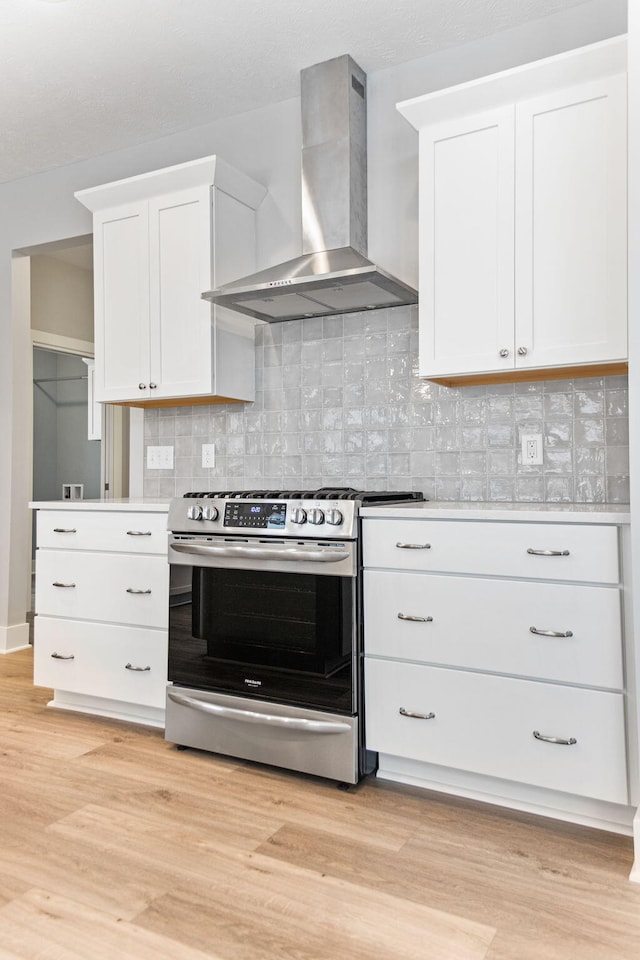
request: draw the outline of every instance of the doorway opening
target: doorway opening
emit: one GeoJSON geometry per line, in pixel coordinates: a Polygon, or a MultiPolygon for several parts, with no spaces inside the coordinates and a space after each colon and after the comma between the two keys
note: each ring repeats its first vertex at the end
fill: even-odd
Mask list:
{"type": "Polygon", "coordinates": [[[98,499],[101,495],[101,439],[95,433],[89,439],[89,368],[84,358],[34,347],[33,354],[33,411],[33,500],[84,499],[98,499]]]}
{"type": "MultiPolygon", "coordinates": [[[[94,349],[92,236],[33,247],[22,251],[23,276],[26,280],[24,303],[25,321],[31,329],[33,384],[32,399],[32,501],[84,500],[125,497],[129,495],[129,410],[96,404],[93,400],[93,359],[94,349]]],[[[33,562],[35,550],[35,530],[32,530],[32,547],[30,553],[30,609],[27,619],[32,620],[34,607],[33,586],[33,562]]]]}

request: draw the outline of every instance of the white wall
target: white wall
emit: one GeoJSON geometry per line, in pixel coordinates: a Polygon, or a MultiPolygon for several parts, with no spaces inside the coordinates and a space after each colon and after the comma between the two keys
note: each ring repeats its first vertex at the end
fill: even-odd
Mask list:
{"type": "MultiPolygon", "coordinates": [[[[628,278],[629,343],[630,495],[632,514],[631,540],[632,560],[633,564],[631,586],[627,599],[633,599],[633,615],[636,623],[640,622],[640,526],[636,520],[635,506],[640,500],[640,446],[637,429],[633,429],[640,421],[640,379],[636,377],[637,359],[640,355],[640,277],[637,270],[632,268],[640,256],[640,177],[631,175],[640,168],[640,3],[629,2],[628,61],[628,168],[629,172],[628,215],[628,278]]],[[[634,824],[635,842],[635,861],[631,878],[640,884],[640,808],[634,824]]],[[[630,665],[634,675],[636,690],[640,691],[640,658],[635,643],[632,648],[636,655],[636,662],[630,665]]],[[[640,717],[638,723],[637,736],[640,743],[640,717]]]]}
{"type": "Polygon", "coordinates": [[[93,329],[93,272],[50,256],[32,256],[31,261],[31,325],[33,329],[92,343],[94,338],[93,329]]]}
{"type": "MultiPolygon", "coordinates": [[[[73,197],[74,191],[216,152],[268,187],[270,194],[260,210],[258,261],[260,267],[295,256],[300,250],[299,146],[300,138],[299,103],[296,99],[159,140],[0,186],[0,448],[3,452],[0,467],[0,651],[12,645],[9,628],[23,624],[27,608],[28,526],[30,424],[25,422],[31,379],[29,330],[23,319],[12,313],[12,251],[92,232],[90,215],[73,197]]],[[[417,135],[395,111],[396,101],[626,31],[624,0],[594,0],[536,24],[369,76],[369,251],[383,266],[414,284],[417,276],[417,135]]]]}

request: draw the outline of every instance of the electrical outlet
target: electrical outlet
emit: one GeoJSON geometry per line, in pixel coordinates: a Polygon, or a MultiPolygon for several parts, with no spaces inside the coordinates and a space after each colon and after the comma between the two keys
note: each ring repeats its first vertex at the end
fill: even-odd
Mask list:
{"type": "Polygon", "coordinates": [[[207,444],[202,444],[201,452],[202,456],[202,468],[213,468],[215,465],[215,446],[212,442],[207,444]]]}
{"type": "Polygon", "coordinates": [[[173,469],[174,461],[174,446],[147,446],[147,462],[146,460],[147,469],[173,469]]]}
{"type": "Polygon", "coordinates": [[[528,465],[543,465],[543,446],[541,434],[524,434],[521,436],[522,454],[522,463],[528,465]]]}

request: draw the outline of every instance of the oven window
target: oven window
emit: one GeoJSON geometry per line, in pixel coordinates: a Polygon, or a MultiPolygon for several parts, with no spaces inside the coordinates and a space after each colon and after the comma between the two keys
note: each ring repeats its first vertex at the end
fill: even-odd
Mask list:
{"type": "Polygon", "coordinates": [[[193,567],[191,603],[183,603],[170,608],[169,651],[169,680],[181,684],[290,702],[351,711],[353,698],[352,677],[354,656],[355,582],[353,578],[303,574],[193,567]]]}
{"type": "Polygon", "coordinates": [[[213,570],[199,568],[193,574],[193,635],[206,641],[208,656],[277,666],[289,669],[300,669],[327,675],[339,667],[350,654],[350,632],[347,628],[351,610],[351,581],[335,577],[248,571],[213,570]]]}

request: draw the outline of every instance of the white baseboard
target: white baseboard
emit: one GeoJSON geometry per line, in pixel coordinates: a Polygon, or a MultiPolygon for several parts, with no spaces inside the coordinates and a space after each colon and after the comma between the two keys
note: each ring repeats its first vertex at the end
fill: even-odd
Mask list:
{"type": "Polygon", "coordinates": [[[64,691],[54,690],[54,699],[48,702],[47,707],[54,709],[89,714],[110,719],[123,720],[132,723],[164,729],[165,709],[123,702],[64,691]]]}
{"type": "MultiPolygon", "coordinates": [[[[575,796],[533,786],[392,756],[380,753],[377,777],[383,779],[420,787],[437,792],[465,798],[607,831],[629,836],[633,836],[634,807],[614,804],[603,801],[575,796]]],[[[637,829],[640,830],[640,820],[636,820],[637,829]]]]}
{"type": "Polygon", "coordinates": [[[29,624],[26,622],[6,627],[0,626],[0,655],[16,652],[25,649],[29,647],[29,624]]]}

